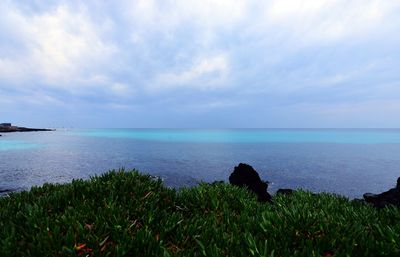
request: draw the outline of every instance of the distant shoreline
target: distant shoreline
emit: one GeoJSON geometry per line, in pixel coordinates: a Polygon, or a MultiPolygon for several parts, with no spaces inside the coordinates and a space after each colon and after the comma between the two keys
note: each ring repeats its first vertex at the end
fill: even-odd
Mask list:
{"type": "Polygon", "coordinates": [[[19,132],[31,132],[48,131],[55,131],[55,129],[50,129],[34,128],[20,127],[14,126],[10,126],[8,127],[0,127],[0,133],[4,133],[19,132]]]}

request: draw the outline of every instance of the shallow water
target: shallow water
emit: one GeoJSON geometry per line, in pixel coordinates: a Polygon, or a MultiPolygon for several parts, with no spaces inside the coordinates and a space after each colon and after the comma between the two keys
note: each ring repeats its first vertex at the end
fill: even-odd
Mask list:
{"type": "Polygon", "coordinates": [[[269,191],[273,192],[280,188],[302,188],[318,192],[324,191],[341,194],[351,198],[360,197],[366,192],[380,192],[394,186],[396,180],[400,173],[400,130],[352,130],[272,129],[204,130],[145,129],[96,129],[94,130],[61,130],[52,132],[11,133],[0,136],[0,192],[4,190],[25,190],[34,185],[40,185],[46,182],[59,183],[68,182],[75,178],[84,178],[113,169],[124,167],[128,169],[136,168],[141,171],[162,177],[166,185],[173,187],[192,186],[201,181],[211,182],[217,180],[227,180],[235,165],[242,161],[251,165],[259,172],[261,178],[271,182],[269,191]]]}

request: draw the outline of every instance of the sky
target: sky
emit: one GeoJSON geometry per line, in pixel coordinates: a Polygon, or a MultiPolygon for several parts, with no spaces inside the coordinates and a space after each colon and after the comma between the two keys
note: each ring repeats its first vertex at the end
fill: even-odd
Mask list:
{"type": "Polygon", "coordinates": [[[1,0],[0,5],[0,122],[11,122],[17,125],[62,128],[260,128],[400,128],[400,0],[306,0],[302,1],[282,0],[263,1],[253,0],[193,0],[79,1],[21,1],[1,0]]]}

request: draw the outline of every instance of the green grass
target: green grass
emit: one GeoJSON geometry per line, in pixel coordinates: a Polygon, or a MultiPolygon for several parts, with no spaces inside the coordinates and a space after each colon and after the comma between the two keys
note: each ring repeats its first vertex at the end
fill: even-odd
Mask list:
{"type": "Polygon", "coordinates": [[[308,192],[300,191],[291,196],[279,196],[274,199],[274,205],[257,203],[254,196],[245,190],[226,184],[209,185],[203,184],[193,188],[178,191],[164,187],[160,181],[134,171],[113,171],[87,181],[76,180],[69,184],[59,185],[46,184],[42,187],[33,188],[28,192],[15,193],[8,197],[0,199],[0,256],[400,256],[400,210],[393,207],[377,210],[359,203],[349,202],[346,198],[325,194],[314,196],[308,192]]]}

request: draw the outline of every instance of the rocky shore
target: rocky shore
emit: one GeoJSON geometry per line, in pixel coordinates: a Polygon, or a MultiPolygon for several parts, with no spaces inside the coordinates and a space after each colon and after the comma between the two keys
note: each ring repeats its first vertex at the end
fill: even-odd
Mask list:
{"type": "Polygon", "coordinates": [[[32,128],[23,127],[13,126],[0,126],[0,133],[20,132],[30,132],[47,131],[54,131],[54,129],[50,129],[32,128]]]}
{"type": "MultiPolygon", "coordinates": [[[[268,181],[262,181],[259,175],[255,169],[251,166],[247,164],[241,163],[235,167],[229,178],[230,183],[235,186],[244,187],[251,191],[255,193],[259,202],[266,202],[273,203],[273,197],[267,192],[268,186],[268,181]]],[[[395,206],[400,207],[400,176],[397,180],[396,187],[393,188],[379,194],[365,193],[363,196],[364,199],[355,199],[352,201],[355,201],[368,204],[378,209],[381,209],[387,206],[391,205],[395,206]]],[[[276,194],[291,195],[295,190],[291,189],[279,189],[276,194]]]]}

